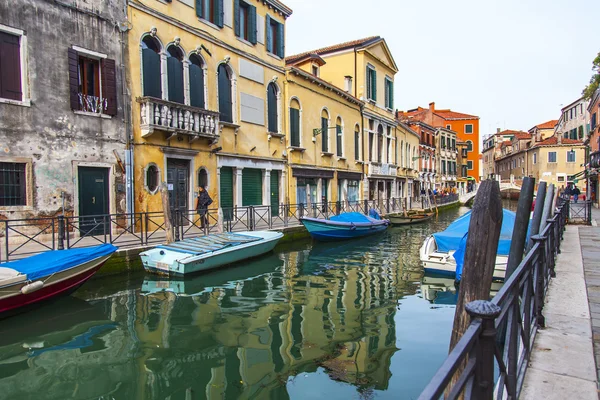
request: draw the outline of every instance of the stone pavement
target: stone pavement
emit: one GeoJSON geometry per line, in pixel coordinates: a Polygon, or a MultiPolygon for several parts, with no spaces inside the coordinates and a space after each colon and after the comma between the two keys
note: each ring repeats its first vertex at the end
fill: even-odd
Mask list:
{"type": "MultiPolygon", "coordinates": [[[[547,328],[539,330],[534,345],[521,396],[524,399],[569,399],[598,400],[597,383],[597,373],[592,340],[592,330],[586,285],[587,271],[584,275],[584,266],[589,257],[594,257],[595,246],[590,244],[592,240],[600,240],[600,231],[596,228],[568,225],[564,235],[564,240],[561,246],[562,253],[558,255],[556,269],[556,278],[552,279],[549,285],[544,312],[547,328]]],[[[590,296],[590,301],[600,301],[600,285],[598,294],[590,296]]],[[[595,282],[600,283],[599,274],[595,282]]],[[[600,260],[597,265],[600,273],[600,260]]]]}

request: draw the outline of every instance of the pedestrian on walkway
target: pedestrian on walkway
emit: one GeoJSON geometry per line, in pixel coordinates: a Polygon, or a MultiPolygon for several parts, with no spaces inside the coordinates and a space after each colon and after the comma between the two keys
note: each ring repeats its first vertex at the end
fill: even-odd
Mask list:
{"type": "Polygon", "coordinates": [[[578,202],[578,198],[581,193],[580,189],[576,186],[575,185],[572,192],[574,199],[574,203],[576,203],[578,202]]]}
{"type": "Polygon", "coordinates": [[[199,187],[199,192],[197,200],[197,204],[196,209],[198,214],[200,215],[201,229],[204,229],[207,224],[208,226],[208,222],[207,209],[208,207],[213,201],[203,185],[199,187]]]}

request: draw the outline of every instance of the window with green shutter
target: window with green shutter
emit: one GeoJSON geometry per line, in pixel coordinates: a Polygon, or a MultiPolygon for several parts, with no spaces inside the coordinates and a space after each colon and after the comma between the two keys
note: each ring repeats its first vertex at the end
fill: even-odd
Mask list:
{"type": "Polygon", "coordinates": [[[143,84],[143,95],[158,98],[162,98],[161,79],[161,73],[160,46],[156,40],[150,36],[146,36],[142,41],[142,62],[143,84]]]}
{"type": "Polygon", "coordinates": [[[393,84],[392,80],[386,77],[385,86],[385,102],[386,108],[390,109],[394,109],[393,92],[393,84]]]}
{"type": "Polygon", "coordinates": [[[271,82],[267,88],[267,101],[268,123],[268,131],[272,133],[279,133],[278,120],[278,114],[277,95],[278,89],[275,83],[271,82]]]}
{"type": "Polygon", "coordinates": [[[284,25],[278,22],[267,14],[266,19],[266,43],[267,51],[271,53],[276,55],[281,58],[284,58],[285,51],[284,38],[284,25]]]}
{"type": "Polygon", "coordinates": [[[354,140],[355,160],[360,160],[360,129],[358,125],[355,126],[354,140]]]}
{"type": "Polygon", "coordinates": [[[323,117],[321,118],[321,122],[322,148],[322,152],[327,152],[329,151],[328,144],[328,119],[327,117],[323,117]]]}
{"type": "Polygon", "coordinates": [[[336,152],[338,157],[342,157],[343,153],[342,142],[342,128],[340,124],[336,124],[336,152]]]}
{"type": "Polygon", "coordinates": [[[168,99],[171,101],[183,104],[184,102],[184,91],[183,68],[183,52],[177,46],[172,45],[167,48],[167,66],[168,88],[168,99]]]}
{"type": "Polygon", "coordinates": [[[377,83],[376,72],[374,68],[368,65],[367,70],[367,97],[368,99],[376,101],[377,99],[377,83]]]}
{"type": "Polygon", "coordinates": [[[279,216],[279,202],[280,204],[279,195],[279,171],[272,169],[270,179],[270,194],[271,216],[279,216]]]}
{"type": "Polygon", "coordinates": [[[252,5],[241,0],[234,0],[234,27],[235,35],[255,45],[257,41],[256,28],[256,7],[252,6],[252,5]]]}
{"type": "Polygon", "coordinates": [[[196,54],[192,54],[189,58],[190,62],[189,67],[189,78],[190,100],[190,105],[196,107],[205,108],[204,89],[204,72],[202,59],[196,54]]]}
{"type": "Polygon", "coordinates": [[[233,213],[233,169],[230,167],[221,167],[219,176],[220,180],[219,197],[219,205],[223,212],[224,220],[231,220],[233,213]]]}
{"type": "Polygon", "coordinates": [[[221,28],[223,27],[223,0],[196,0],[196,14],[198,17],[216,25],[221,28]]]}
{"type": "Polygon", "coordinates": [[[292,107],[290,110],[290,126],[291,146],[296,147],[300,147],[300,110],[292,107]]]}

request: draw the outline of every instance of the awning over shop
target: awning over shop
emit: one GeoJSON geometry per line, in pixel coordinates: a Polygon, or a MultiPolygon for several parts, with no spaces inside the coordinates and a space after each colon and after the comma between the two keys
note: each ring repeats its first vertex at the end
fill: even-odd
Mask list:
{"type": "Polygon", "coordinates": [[[362,178],[362,173],[358,172],[342,171],[337,171],[338,179],[357,180],[361,180],[362,178]]]}
{"type": "Polygon", "coordinates": [[[292,168],[292,174],[294,177],[311,178],[321,178],[332,179],[334,176],[334,171],[332,170],[315,169],[297,168],[292,168]]]}

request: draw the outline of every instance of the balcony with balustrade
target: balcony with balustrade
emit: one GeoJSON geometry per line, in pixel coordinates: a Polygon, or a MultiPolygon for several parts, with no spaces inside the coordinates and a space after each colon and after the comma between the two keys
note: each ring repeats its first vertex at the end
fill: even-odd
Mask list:
{"type": "Polygon", "coordinates": [[[218,141],[220,135],[219,122],[219,113],[217,112],[156,98],[146,96],[136,99],[140,103],[141,115],[141,131],[142,137],[146,138],[153,135],[158,131],[165,132],[171,137],[177,135],[187,135],[190,143],[202,138],[208,139],[212,143],[218,141]]]}

